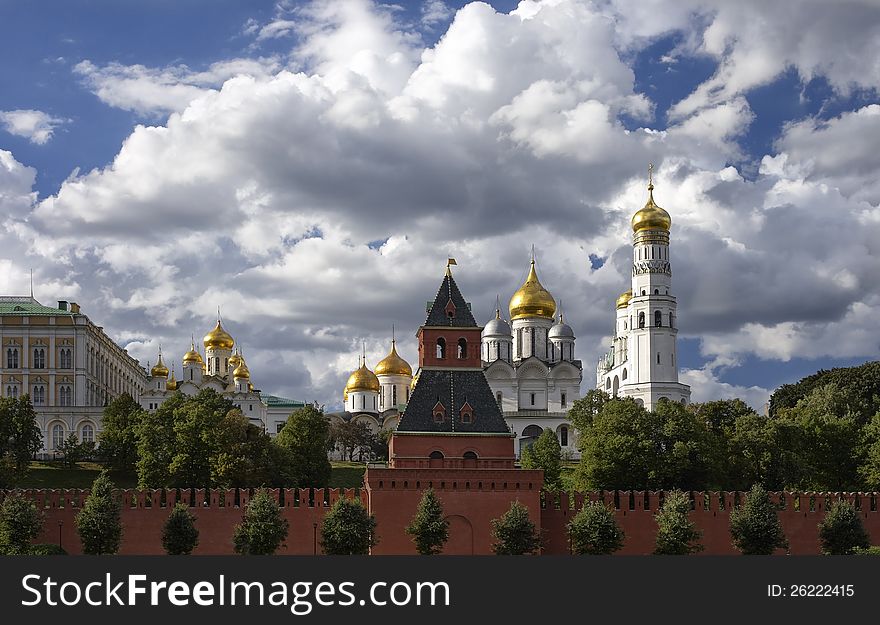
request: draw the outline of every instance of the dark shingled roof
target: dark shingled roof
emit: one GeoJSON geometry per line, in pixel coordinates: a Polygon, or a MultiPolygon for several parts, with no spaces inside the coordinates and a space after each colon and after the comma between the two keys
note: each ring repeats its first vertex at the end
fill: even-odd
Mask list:
{"type": "Polygon", "coordinates": [[[424,324],[426,326],[478,327],[469,306],[465,301],[458,288],[450,272],[447,272],[424,324]],[[450,317],[448,313],[450,300],[454,309],[454,315],[450,317]]]}
{"type": "Polygon", "coordinates": [[[497,404],[483,372],[479,370],[429,370],[421,371],[415,387],[397,428],[401,432],[510,433],[509,429],[501,411],[497,404]],[[473,419],[471,423],[463,423],[459,412],[466,401],[473,410],[473,419]],[[434,420],[433,410],[438,401],[442,404],[446,412],[446,418],[439,423],[434,420]]]}

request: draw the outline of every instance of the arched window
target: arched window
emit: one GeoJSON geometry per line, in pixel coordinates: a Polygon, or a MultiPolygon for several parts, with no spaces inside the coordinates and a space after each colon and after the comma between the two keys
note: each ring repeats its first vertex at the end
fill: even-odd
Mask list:
{"type": "Polygon", "coordinates": [[[58,449],[62,446],[64,439],[64,427],[60,424],[55,424],[52,428],[52,445],[53,449],[58,449]]]}
{"type": "Polygon", "coordinates": [[[398,402],[397,401],[397,385],[392,385],[392,407],[396,406],[398,402]]]}
{"type": "Polygon", "coordinates": [[[365,409],[365,395],[361,395],[361,409],[365,409]]]}
{"type": "Polygon", "coordinates": [[[87,423],[82,426],[81,435],[81,440],[83,443],[90,442],[94,442],[94,429],[92,425],[87,423]]]}
{"type": "Polygon", "coordinates": [[[669,327],[672,328],[674,327],[674,316],[672,312],[670,312],[669,315],[669,327]]]}
{"type": "Polygon", "coordinates": [[[659,289],[654,289],[654,293],[655,295],[659,295],[659,289]]]}
{"type": "Polygon", "coordinates": [[[438,400],[435,404],[432,410],[433,420],[438,423],[442,423],[445,419],[446,413],[445,406],[438,400]]]}
{"type": "Polygon", "coordinates": [[[644,328],[645,326],[645,316],[644,312],[640,312],[638,316],[638,324],[639,328],[644,328]]]}
{"type": "Polygon", "coordinates": [[[34,351],[34,358],[33,367],[37,369],[45,369],[45,348],[35,348],[34,351]]]}
{"type": "Polygon", "coordinates": [[[444,456],[442,452],[438,451],[432,451],[429,456],[429,467],[435,468],[442,467],[443,465],[444,456]]]}
{"type": "Polygon", "coordinates": [[[611,380],[612,379],[608,378],[606,380],[606,390],[610,390],[611,386],[611,380]]]}
{"type": "Polygon", "coordinates": [[[642,296],[646,295],[646,291],[643,289],[642,288],[641,293],[642,296]]]}
{"type": "Polygon", "coordinates": [[[446,343],[444,337],[439,337],[436,342],[436,357],[439,359],[446,359],[446,343]]]}
{"type": "Polygon", "coordinates": [[[662,315],[661,311],[657,310],[654,315],[655,326],[657,327],[661,327],[662,325],[662,315]]]}
{"type": "Polygon", "coordinates": [[[560,445],[564,447],[568,446],[568,427],[564,425],[560,427],[560,445]]]}
{"type": "Polygon", "coordinates": [[[467,358],[467,342],[465,338],[459,338],[457,345],[458,349],[457,350],[457,355],[458,359],[463,359],[467,358]]]}
{"type": "Polygon", "coordinates": [[[502,405],[502,393],[503,392],[500,391],[496,392],[496,402],[499,407],[499,409],[502,405]]]}
{"type": "Polygon", "coordinates": [[[560,400],[561,408],[567,408],[567,396],[565,392],[561,392],[560,400]]]}
{"type": "Polygon", "coordinates": [[[15,369],[19,368],[19,354],[17,348],[7,348],[7,368],[15,369]]]}
{"type": "Polygon", "coordinates": [[[625,367],[622,372],[622,380],[626,380],[627,378],[627,370],[625,367]]]}
{"type": "Polygon", "coordinates": [[[476,453],[472,451],[468,451],[463,454],[463,464],[464,468],[476,468],[478,457],[476,453]]]}
{"type": "Polygon", "coordinates": [[[71,358],[72,354],[70,348],[63,348],[60,353],[60,364],[61,368],[67,369],[72,368],[71,358]]]}
{"type": "Polygon", "coordinates": [[[657,364],[660,364],[660,352],[657,352],[657,364]]]}

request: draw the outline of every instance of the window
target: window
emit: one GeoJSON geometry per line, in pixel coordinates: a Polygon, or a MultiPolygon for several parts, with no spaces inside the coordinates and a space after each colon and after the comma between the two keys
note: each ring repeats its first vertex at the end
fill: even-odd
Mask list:
{"type": "Polygon", "coordinates": [[[252,412],[253,410],[253,404],[249,404],[249,411],[252,412]]]}
{"type": "Polygon", "coordinates": [[[14,369],[19,369],[19,353],[17,348],[7,348],[7,368],[14,369]]]}
{"type": "Polygon", "coordinates": [[[68,348],[63,348],[60,352],[60,368],[67,369],[72,368],[72,350],[68,348]]]}
{"type": "Polygon", "coordinates": [[[59,402],[61,406],[72,406],[71,397],[72,394],[70,386],[61,386],[59,389],[59,402]]]}
{"type": "Polygon", "coordinates": [[[638,324],[639,328],[644,328],[645,326],[645,316],[644,312],[640,312],[638,316],[638,324]]]}
{"type": "Polygon", "coordinates": [[[18,396],[18,389],[17,385],[8,385],[6,388],[6,397],[17,398],[18,396]]]}
{"type": "Polygon", "coordinates": [[[278,421],[275,423],[276,427],[276,434],[280,433],[284,427],[286,423],[286,422],[282,421],[278,421]]]}
{"type": "Polygon", "coordinates": [[[662,325],[662,315],[661,311],[657,310],[654,315],[655,326],[657,327],[661,327],[662,325]]]}
{"type": "Polygon", "coordinates": [[[672,312],[670,312],[669,315],[669,326],[670,328],[674,327],[674,316],[672,312]]]}
{"type": "Polygon", "coordinates": [[[397,405],[397,385],[392,385],[392,407],[397,405]]]}
{"type": "Polygon", "coordinates": [[[625,367],[622,372],[622,380],[626,380],[627,378],[627,370],[625,367]]]}
{"type": "Polygon", "coordinates": [[[536,397],[536,393],[530,393],[530,401],[532,406],[536,405],[535,404],[536,397]]]}
{"type": "Polygon", "coordinates": [[[442,423],[445,419],[446,413],[445,406],[438,400],[434,406],[432,410],[434,421],[438,423],[442,423]]]}
{"type": "Polygon", "coordinates": [[[463,454],[463,464],[464,468],[475,468],[478,458],[477,454],[473,451],[468,451],[463,454]]]}
{"type": "Polygon", "coordinates": [[[92,442],[95,440],[94,429],[92,425],[88,423],[82,426],[81,435],[81,440],[83,443],[92,442]]]}
{"type": "Polygon", "coordinates": [[[41,385],[35,385],[33,388],[33,405],[45,405],[45,386],[41,385]]]}
{"type": "Polygon", "coordinates": [[[361,409],[365,409],[365,395],[361,395],[361,409]]]}
{"type": "Polygon", "coordinates": [[[654,293],[655,295],[659,295],[659,289],[654,289],[654,293]]]}
{"type": "Polygon", "coordinates": [[[474,416],[473,409],[469,403],[466,400],[460,410],[460,416],[462,423],[469,424],[473,423],[474,416]]]}
{"type": "Polygon", "coordinates": [[[608,378],[606,380],[606,390],[610,390],[611,386],[611,380],[612,379],[608,378]]]}
{"type": "Polygon", "coordinates": [[[496,402],[499,407],[499,409],[502,405],[502,393],[503,392],[499,391],[496,394],[496,402]]]}
{"type": "Polygon", "coordinates": [[[407,386],[405,390],[406,402],[408,403],[409,398],[410,394],[410,388],[408,387],[407,386]]]}
{"type": "Polygon", "coordinates": [[[458,359],[463,359],[467,358],[467,341],[463,338],[459,338],[457,345],[458,346],[457,355],[458,359]]]}
{"type": "Polygon", "coordinates": [[[562,409],[567,407],[567,396],[565,392],[562,392],[561,395],[561,400],[560,400],[562,409]]]}
{"type": "Polygon", "coordinates": [[[641,295],[643,296],[647,293],[646,292],[643,288],[641,291],[641,295]]]}
{"type": "Polygon", "coordinates": [[[657,356],[657,364],[660,364],[660,354],[658,351],[657,356]]]}
{"type": "Polygon", "coordinates": [[[45,348],[35,348],[34,351],[34,357],[33,368],[40,369],[45,369],[45,348]]]}
{"type": "Polygon", "coordinates": [[[445,359],[446,355],[446,343],[444,337],[439,337],[436,342],[436,358],[441,359],[445,359]]]}
{"type": "Polygon", "coordinates": [[[564,447],[568,446],[568,430],[567,426],[560,426],[560,445],[564,447]]]}
{"type": "Polygon", "coordinates": [[[224,361],[224,369],[228,369],[228,358],[225,358],[224,361]]]}
{"type": "Polygon", "coordinates": [[[52,428],[52,443],[53,449],[58,449],[62,446],[64,439],[64,427],[60,424],[55,424],[52,428]]]}

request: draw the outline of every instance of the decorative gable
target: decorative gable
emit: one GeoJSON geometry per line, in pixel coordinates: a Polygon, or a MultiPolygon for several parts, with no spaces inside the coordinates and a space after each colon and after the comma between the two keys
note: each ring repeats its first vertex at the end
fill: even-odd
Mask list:
{"type": "Polygon", "coordinates": [[[446,411],[445,407],[439,399],[435,404],[432,410],[433,419],[437,423],[441,423],[445,421],[446,415],[446,411]]]}
{"type": "Polygon", "coordinates": [[[462,406],[459,411],[459,415],[462,423],[467,424],[472,424],[474,420],[474,412],[473,408],[467,400],[462,406]]]}

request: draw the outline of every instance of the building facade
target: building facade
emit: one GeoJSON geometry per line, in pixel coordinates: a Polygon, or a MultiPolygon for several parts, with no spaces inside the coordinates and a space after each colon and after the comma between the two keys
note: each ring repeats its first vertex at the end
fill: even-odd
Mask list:
{"type": "Polygon", "coordinates": [[[634,214],[631,223],[633,231],[633,250],[631,288],[619,296],[616,302],[616,320],[611,349],[599,359],[597,367],[597,387],[613,396],[632,397],[650,411],[662,398],[686,404],[690,399],[690,387],[679,382],[676,347],[677,332],[676,299],[672,293],[670,254],[670,237],[671,219],[668,212],[656,204],[653,197],[654,183],[649,179],[647,204],[634,214]]]}
{"type": "Polygon", "coordinates": [[[579,396],[582,377],[582,362],[575,358],[575,335],[561,313],[557,314],[556,300],[539,282],[533,258],[526,280],[514,294],[509,303],[510,324],[502,318],[500,307],[496,308],[495,315],[484,327],[481,339],[481,357],[483,369],[494,396],[516,438],[516,454],[520,454],[523,447],[532,443],[548,427],[556,434],[564,453],[577,458],[576,434],[567,417],[567,411],[579,396]]]}
{"type": "Polygon", "coordinates": [[[58,301],[57,307],[44,306],[31,296],[1,296],[0,301],[0,390],[5,397],[30,396],[43,437],[43,454],[52,454],[72,432],[82,441],[95,441],[101,430],[103,407],[119,395],[126,392],[137,399],[146,388],[149,380],[146,372],[139,363],[87,317],[74,302],[58,301]]]}
{"type": "Polygon", "coordinates": [[[261,428],[272,436],[280,432],[291,412],[304,406],[303,402],[263,394],[252,384],[250,372],[240,348],[236,348],[235,340],[223,327],[219,316],[215,326],[203,339],[204,357],[196,347],[194,339],[182,359],[181,380],[177,379],[173,364],[170,372],[164,361],[161,349],[158,354],[157,362],[151,369],[145,388],[138,399],[143,409],[155,411],[176,391],[191,396],[203,389],[211,389],[231,401],[251,423],[261,428]]]}

